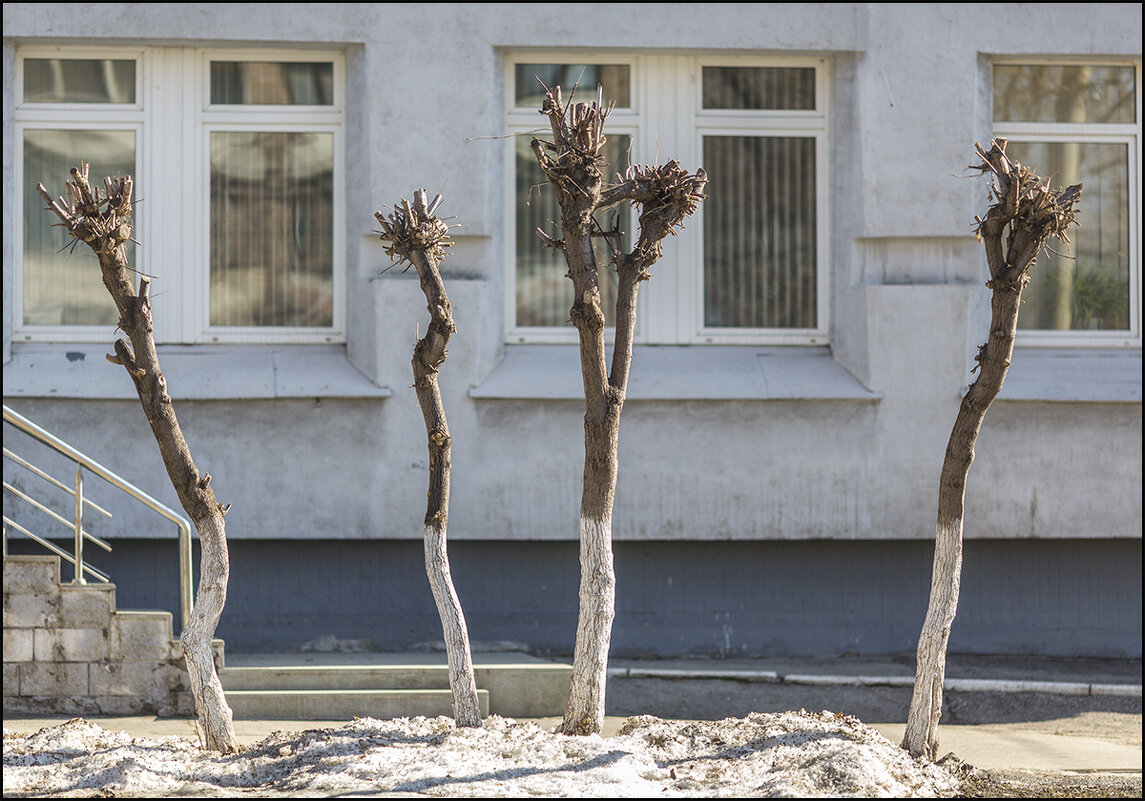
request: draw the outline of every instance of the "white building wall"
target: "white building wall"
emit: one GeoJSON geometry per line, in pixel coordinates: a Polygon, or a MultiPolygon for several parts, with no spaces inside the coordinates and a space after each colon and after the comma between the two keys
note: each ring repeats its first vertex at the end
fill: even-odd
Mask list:
{"type": "MultiPolygon", "coordinates": [[[[172,348],[161,354],[192,450],[223,502],[232,502],[231,538],[420,538],[426,475],[424,429],[411,386],[409,357],[425,305],[415,279],[392,269],[375,234],[373,214],[423,186],[446,196],[442,211],[461,223],[444,270],[459,330],[440,378],[454,443],[450,537],[458,539],[575,539],[583,438],[574,350],[556,345],[542,354],[505,345],[505,283],[510,254],[504,234],[503,53],[526,48],[821,55],[831,61],[831,365],[821,371],[823,350],[799,348],[636,349],[631,399],[624,411],[615,534],[618,539],[925,539],[932,536],[942,454],[988,313],[985,265],[969,226],[986,205],[986,185],[968,177],[975,142],[990,139],[989,60],[994,55],[1132,56],[1141,59],[1140,5],[1033,5],[899,4],[668,4],[652,14],[639,5],[161,4],[9,4],[4,4],[4,194],[14,197],[14,53],[23,43],[340,47],[346,54],[348,329],[346,348],[258,347],[172,348]],[[730,366],[723,374],[704,373],[705,364],[725,358],[730,366]]],[[[1006,391],[988,416],[969,480],[967,537],[1137,538],[1141,535],[1140,342],[1098,352],[1019,350],[1006,391]]],[[[4,220],[4,401],[129,478],[154,478],[149,490],[169,504],[175,502],[125,375],[102,359],[107,346],[30,346],[12,339],[13,248],[18,226],[6,206],[4,220]]],[[[140,522],[132,535],[159,536],[140,522]]]]}

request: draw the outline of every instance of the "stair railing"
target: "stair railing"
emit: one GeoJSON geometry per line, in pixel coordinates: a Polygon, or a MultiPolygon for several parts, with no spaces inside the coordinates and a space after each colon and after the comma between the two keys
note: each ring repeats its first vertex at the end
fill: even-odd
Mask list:
{"type": "Polygon", "coordinates": [[[73,487],[56,479],[4,446],[2,456],[74,497],[74,518],[69,520],[6,481],[2,488],[72,530],[74,538],[74,553],[70,554],[4,515],[4,553],[7,554],[7,531],[9,527],[28,537],[73,565],[75,569],[73,583],[86,584],[85,574],[105,583],[111,579],[103,572],[85,563],[83,558],[84,542],[88,540],[108,551],[112,550],[109,544],[83,529],[84,509],[90,509],[110,518],[112,514],[84,496],[84,470],[103,479],[177,525],[179,529],[180,604],[181,627],[186,628],[193,607],[192,536],[190,523],[185,518],[97,462],[8,407],[3,405],[3,419],[69,459],[77,465],[73,487]]]}

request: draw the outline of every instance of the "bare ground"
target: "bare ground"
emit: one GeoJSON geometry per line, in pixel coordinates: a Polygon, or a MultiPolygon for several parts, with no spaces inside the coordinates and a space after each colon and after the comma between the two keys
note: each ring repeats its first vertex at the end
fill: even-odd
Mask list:
{"type": "MultiPolygon", "coordinates": [[[[667,718],[712,719],[785,709],[829,709],[867,721],[904,722],[910,701],[910,688],[894,687],[805,686],[711,679],[681,680],[647,678],[626,678],[609,681],[609,715],[630,715],[639,710],[667,718]]],[[[1074,696],[1039,693],[946,692],[942,723],[987,726],[997,725],[1047,734],[1095,738],[1130,746],[1142,747],[1142,698],[1131,696],[1074,696]]],[[[964,778],[960,797],[981,798],[1142,798],[1142,772],[1077,771],[983,770],[951,758],[946,765],[964,778]]]]}

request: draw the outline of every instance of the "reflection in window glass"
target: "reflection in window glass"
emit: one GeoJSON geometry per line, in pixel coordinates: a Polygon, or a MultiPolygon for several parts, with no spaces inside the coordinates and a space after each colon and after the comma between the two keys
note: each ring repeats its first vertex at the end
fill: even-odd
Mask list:
{"type": "Polygon", "coordinates": [[[702,83],[703,91],[703,109],[767,110],[815,110],[815,68],[740,67],[704,67],[702,83]]]}
{"type": "Polygon", "coordinates": [[[1100,123],[1135,123],[1135,72],[1133,67],[1073,65],[994,65],[994,120],[1019,122],[1100,123]]]}
{"type": "Polygon", "coordinates": [[[551,89],[559,85],[566,103],[575,86],[574,102],[589,102],[596,99],[598,85],[603,87],[603,97],[606,104],[611,100],[619,109],[631,106],[630,89],[630,69],[628,65],[538,64],[517,64],[515,70],[516,106],[540,109],[545,96],[545,87],[551,89]]]}
{"type": "Polygon", "coordinates": [[[217,105],[333,105],[333,65],[328,62],[237,62],[212,61],[210,67],[210,81],[211,103],[217,105]]]}
{"type": "MultiPolygon", "coordinates": [[[[44,211],[44,202],[36,190],[37,183],[43,183],[55,197],[63,193],[64,182],[81,159],[88,161],[93,183],[107,176],[135,175],[135,135],[133,131],[89,130],[29,130],[24,131],[23,180],[23,322],[27,325],[115,325],[118,313],[102,282],[100,269],[94,253],[85,245],[74,247],[55,216],[44,211]]],[[[127,243],[129,262],[135,263],[134,244],[127,243]]]]}
{"type": "MultiPolygon", "coordinates": [[[[517,137],[516,162],[516,202],[517,215],[516,236],[516,322],[518,326],[563,326],[567,324],[572,303],[572,282],[566,277],[567,265],[559,253],[543,246],[536,232],[538,228],[554,238],[560,238],[560,211],[551,187],[531,150],[528,137],[517,137]]],[[[616,299],[616,274],[608,268],[608,245],[601,238],[596,246],[602,304],[608,326],[613,325],[616,299]]],[[[630,137],[623,135],[608,136],[604,148],[604,175],[611,176],[627,169],[629,163],[630,137]]],[[[615,215],[624,234],[621,247],[630,248],[629,234],[630,206],[626,203],[597,215],[597,221],[610,231],[615,215]]]]}
{"type": "Polygon", "coordinates": [[[320,327],[333,325],[333,135],[326,133],[215,131],[210,138],[210,324],[218,326],[281,326],[320,327]]]}
{"type": "Polygon", "coordinates": [[[1055,245],[1053,251],[1040,253],[1031,272],[1031,282],[1024,294],[1019,326],[1024,329],[1063,330],[1127,330],[1129,326],[1129,281],[1128,148],[1125,144],[1021,142],[1009,142],[1006,152],[1016,161],[1036,167],[1039,174],[1048,177],[1053,187],[1084,184],[1077,215],[1080,224],[1069,229],[1070,245],[1055,245]]]}
{"type": "Polygon", "coordinates": [[[130,104],[135,102],[136,87],[135,76],[136,62],[132,60],[90,59],[24,59],[24,103],[107,103],[130,104]]]}
{"type": "Polygon", "coordinates": [[[817,260],[815,139],[804,137],[705,136],[703,165],[709,176],[707,195],[702,208],[704,235],[704,325],[710,327],[811,328],[817,325],[816,272],[817,260]]]}

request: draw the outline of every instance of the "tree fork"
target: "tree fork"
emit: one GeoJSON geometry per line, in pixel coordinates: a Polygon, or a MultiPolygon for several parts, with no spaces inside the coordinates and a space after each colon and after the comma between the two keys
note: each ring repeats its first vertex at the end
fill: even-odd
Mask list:
{"type": "Polygon", "coordinates": [[[941,473],[931,591],[927,613],[917,647],[916,678],[902,747],[916,757],[937,760],[938,745],[937,730],[941,714],[947,644],[957,608],[962,564],[965,488],[977,438],[988,409],[1001,390],[1013,353],[1022,291],[1028,283],[1036,257],[1052,237],[1068,243],[1068,228],[1074,221],[1081,184],[1054,191],[1028,167],[1012,161],[1005,155],[1006,139],[996,139],[988,152],[975,144],[981,163],[970,168],[992,174],[991,197],[994,201],[985,218],[975,217],[977,238],[984,244],[991,278],[986,285],[992,292],[989,337],[976,356],[978,376],[962,400],[948,443],[941,473]]]}
{"type": "Polygon", "coordinates": [[[605,107],[598,87],[596,102],[565,105],[559,86],[547,90],[540,112],[549,118],[553,141],[532,140],[531,148],[554,190],[561,212],[561,241],[538,230],[543,243],[564,253],[574,290],[570,319],[577,330],[585,401],[585,455],[580,521],[580,607],[569,701],[561,729],[566,735],[599,733],[603,722],[607,659],[615,607],[615,576],[612,551],[612,516],[618,468],[617,457],[620,413],[623,408],[631,359],[639,282],[649,279],[648,267],[661,255],[661,240],[681,225],[702,199],[707,179],[702,169],[690,175],[674,161],[658,167],[633,166],[616,185],[606,187],[601,168],[604,122],[612,106],[605,107]],[[617,245],[611,257],[619,276],[612,369],[606,366],[605,317],[601,302],[597,261],[592,241],[596,227],[593,215],[628,200],[641,206],[639,238],[631,253],[621,253],[617,245]]]}
{"type": "Polygon", "coordinates": [[[465,618],[450,575],[446,537],[449,495],[451,441],[437,378],[438,370],[445,360],[448,342],[455,329],[451,308],[439,269],[446,248],[451,246],[446,223],[433,215],[441,201],[440,195],[427,204],[425,190],[416,193],[412,206],[404,199],[387,218],[380,211],[374,214],[382,227],[382,239],[392,260],[405,260],[416,268],[431,318],[426,334],[416,344],[412,361],[415,390],[427,429],[430,477],[423,537],[427,574],[442,623],[449,667],[451,693],[456,725],[463,727],[482,727],[482,721],[465,618]]]}
{"type": "Polygon", "coordinates": [[[204,747],[227,755],[241,750],[233,729],[233,718],[214,664],[211,643],[225,602],[229,575],[229,561],[224,518],[229,505],[221,507],[209,485],[211,476],[199,474],[181,430],[160,366],[154,341],[149,276],[140,275],[138,295],[134,288],[124,245],[131,239],[132,177],[106,178],[104,193],[89,186],[89,165],[85,163],[72,169],[65,196],[54,201],[41,183],[37,189],[73,239],[87,244],[97,256],[103,281],[119,312],[119,327],[131,341],[118,339],[108,360],[124,367],[132,381],[156,441],[167,472],[182,505],[199,533],[201,549],[200,579],[195,605],[179,640],[188,668],[204,747]]]}

